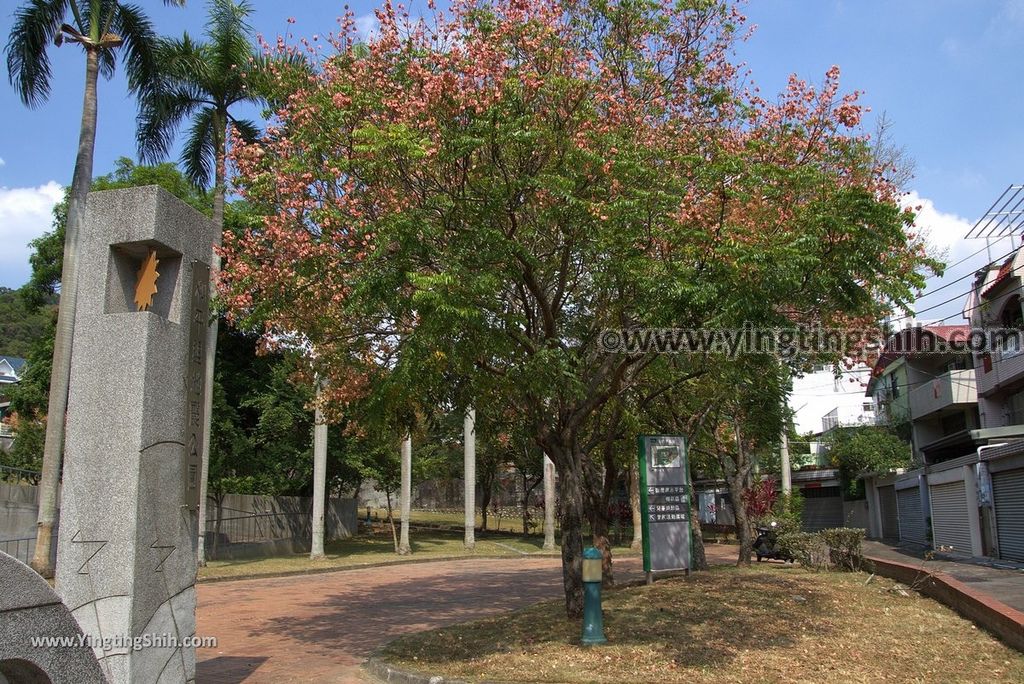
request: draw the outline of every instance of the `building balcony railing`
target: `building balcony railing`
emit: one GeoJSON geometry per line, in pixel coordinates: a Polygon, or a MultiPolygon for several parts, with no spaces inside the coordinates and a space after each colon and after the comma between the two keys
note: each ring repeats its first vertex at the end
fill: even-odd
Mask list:
{"type": "Polygon", "coordinates": [[[916,419],[955,405],[965,405],[977,402],[977,390],[974,370],[954,370],[946,373],[933,379],[912,390],[909,395],[911,416],[916,419]]]}
{"type": "Polygon", "coordinates": [[[1012,384],[1024,378],[1024,350],[1018,350],[1012,347],[1004,350],[995,350],[986,357],[980,357],[976,371],[978,393],[984,396],[998,389],[1012,384]]]}

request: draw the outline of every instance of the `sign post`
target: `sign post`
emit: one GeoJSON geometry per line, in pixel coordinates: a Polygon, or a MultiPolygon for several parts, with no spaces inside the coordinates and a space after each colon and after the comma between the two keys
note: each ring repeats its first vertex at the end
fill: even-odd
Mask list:
{"type": "Polygon", "coordinates": [[[688,446],[684,436],[646,435],[638,438],[638,450],[643,541],[643,562],[648,584],[652,582],[654,572],[673,570],[684,570],[688,573],[691,566],[690,491],[688,460],[688,446]]]}

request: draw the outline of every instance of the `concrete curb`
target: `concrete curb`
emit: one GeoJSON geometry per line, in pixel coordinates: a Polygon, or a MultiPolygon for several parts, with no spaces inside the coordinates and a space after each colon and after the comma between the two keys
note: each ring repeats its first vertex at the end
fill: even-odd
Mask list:
{"type": "Polygon", "coordinates": [[[1005,604],[988,594],[977,590],[941,571],[929,572],[920,565],[915,565],[869,556],[865,559],[872,564],[875,573],[898,581],[915,588],[921,593],[939,601],[999,638],[1018,651],[1024,652],[1024,613],[1005,604]]]}
{"type": "Polygon", "coordinates": [[[397,668],[387,663],[374,655],[361,666],[364,670],[379,681],[400,684],[468,684],[463,680],[445,678],[437,675],[433,676],[397,668]]]}
{"type": "Polygon", "coordinates": [[[487,555],[436,557],[404,560],[387,561],[348,566],[317,568],[310,568],[299,570],[204,578],[197,579],[197,583],[205,584],[246,580],[279,578],[283,577],[312,575],[361,570],[387,566],[420,564],[438,562],[485,560],[514,560],[524,558],[559,558],[560,556],[552,554],[531,553],[524,556],[496,555],[487,555]]]}

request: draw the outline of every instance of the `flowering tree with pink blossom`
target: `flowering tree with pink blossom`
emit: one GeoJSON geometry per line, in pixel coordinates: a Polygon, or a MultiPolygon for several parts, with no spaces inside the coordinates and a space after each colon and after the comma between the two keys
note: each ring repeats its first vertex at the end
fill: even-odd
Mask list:
{"type": "Polygon", "coordinates": [[[587,491],[602,484],[592,476],[590,451],[602,442],[597,416],[614,400],[641,383],[656,354],[608,354],[601,349],[600,332],[606,328],[774,325],[813,320],[827,325],[874,321],[883,306],[909,302],[928,262],[922,243],[905,232],[914,217],[897,205],[898,193],[858,127],[863,110],[857,93],[840,94],[838,69],[831,69],[818,86],[793,78],[784,92],[771,102],[758,93],[733,58],[745,19],[731,3],[712,0],[456,0],[445,13],[428,4],[421,17],[389,2],[378,11],[379,31],[361,43],[353,15],[342,17],[338,34],[308,42],[319,63],[309,76],[282,75],[280,87],[291,93],[260,140],[234,146],[237,190],[265,217],[261,226],[225,239],[222,295],[237,322],[263,328],[267,346],[300,337],[315,353],[317,372],[330,380],[324,399],[332,410],[355,414],[371,406],[394,422],[397,435],[427,405],[513,411],[558,471],[564,583],[568,615],[582,613],[582,522],[587,491]]]}

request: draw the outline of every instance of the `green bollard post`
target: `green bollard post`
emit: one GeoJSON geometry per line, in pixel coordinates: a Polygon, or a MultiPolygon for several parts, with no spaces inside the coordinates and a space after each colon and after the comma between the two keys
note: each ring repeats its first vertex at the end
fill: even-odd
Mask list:
{"type": "Polygon", "coordinates": [[[598,645],[608,643],[603,631],[603,620],[601,602],[602,574],[602,554],[596,547],[587,547],[583,553],[584,608],[583,627],[581,641],[583,645],[598,645]]]}

